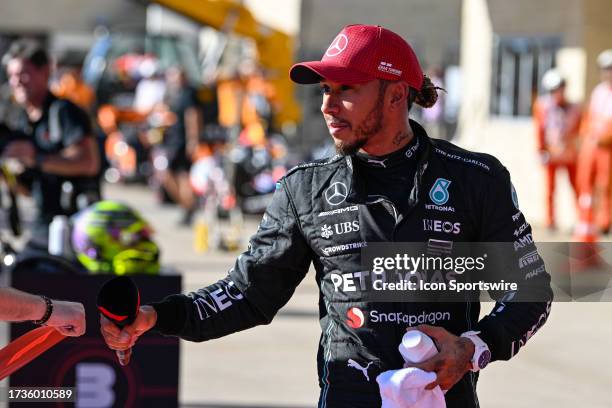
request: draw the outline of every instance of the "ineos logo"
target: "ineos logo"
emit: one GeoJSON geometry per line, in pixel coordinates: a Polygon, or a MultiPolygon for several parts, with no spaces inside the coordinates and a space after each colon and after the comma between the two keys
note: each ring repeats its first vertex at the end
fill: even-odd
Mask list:
{"type": "Polygon", "coordinates": [[[345,50],[348,44],[348,40],[347,36],[343,34],[339,34],[334,40],[328,48],[325,55],[329,57],[333,57],[338,55],[345,50]]]}
{"type": "Polygon", "coordinates": [[[328,187],[325,191],[324,195],[327,202],[331,205],[338,205],[345,201],[348,194],[348,190],[345,184],[341,182],[335,182],[328,187]]]}

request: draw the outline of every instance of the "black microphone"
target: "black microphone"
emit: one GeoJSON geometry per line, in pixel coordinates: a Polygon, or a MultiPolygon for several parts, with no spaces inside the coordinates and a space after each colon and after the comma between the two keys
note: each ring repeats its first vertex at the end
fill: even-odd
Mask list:
{"type": "MultiPolygon", "coordinates": [[[[99,291],[97,301],[97,305],[99,312],[120,328],[127,326],[133,323],[138,315],[140,304],[140,296],[139,291],[132,279],[126,276],[121,276],[112,279],[106,282],[99,291]]],[[[131,349],[123,351],[116,351],[119,361],[121,365],[128,365],[131,354],[131,349]]]]}

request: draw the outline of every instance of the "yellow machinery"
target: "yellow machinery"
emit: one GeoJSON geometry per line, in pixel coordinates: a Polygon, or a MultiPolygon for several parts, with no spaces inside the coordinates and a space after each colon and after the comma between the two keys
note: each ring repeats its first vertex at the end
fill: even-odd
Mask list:
{"type": "Polygon", "coordinates": [[[257,47],[259,62],[266,70],[269,81],[274,86],[277,104],[275,111],[276,126],[280,128],[284,124],[291,123],[296,124],[301,118],[300,108],[294,96],[293,84],[289,78],[288,72],[293,62],[293,38],[287,34],[258,22],[249,10],[239,3],[229,0],[153,0],[151,1],[189,18],[203,25],[209,26],[227,34],[232,33],[253,39],[257,47]]]}

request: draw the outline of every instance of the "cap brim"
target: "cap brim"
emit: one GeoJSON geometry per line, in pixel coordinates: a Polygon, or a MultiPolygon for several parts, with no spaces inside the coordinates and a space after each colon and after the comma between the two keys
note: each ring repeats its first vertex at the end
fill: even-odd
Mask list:
{"type": "Polygon", "coordinates": [[[365,83],[375,79],[371,76],[347,67],[330,64],[329,61],[310,61],[293,65],[290,71],[290,76],[291,80],[299,84],[313,84],[318,83],[323,80],[327,80],[349,85],[365,83]]]}

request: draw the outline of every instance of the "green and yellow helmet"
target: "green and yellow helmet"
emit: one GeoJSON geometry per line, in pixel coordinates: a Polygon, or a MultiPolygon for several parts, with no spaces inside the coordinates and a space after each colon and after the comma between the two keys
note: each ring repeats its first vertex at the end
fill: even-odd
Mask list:
{"type": "Polygon", "coordinates": [[[81,211],[74,216],[72,235],[72,245],[78,259],[91,273],[113,273],[118,275],[139,274],[157,274],[159,270],[159,248],[151,238],[153,231],[147,221],[140,216],[135,210],[120,202],[107,200],[98,202],[81,211]]]}

